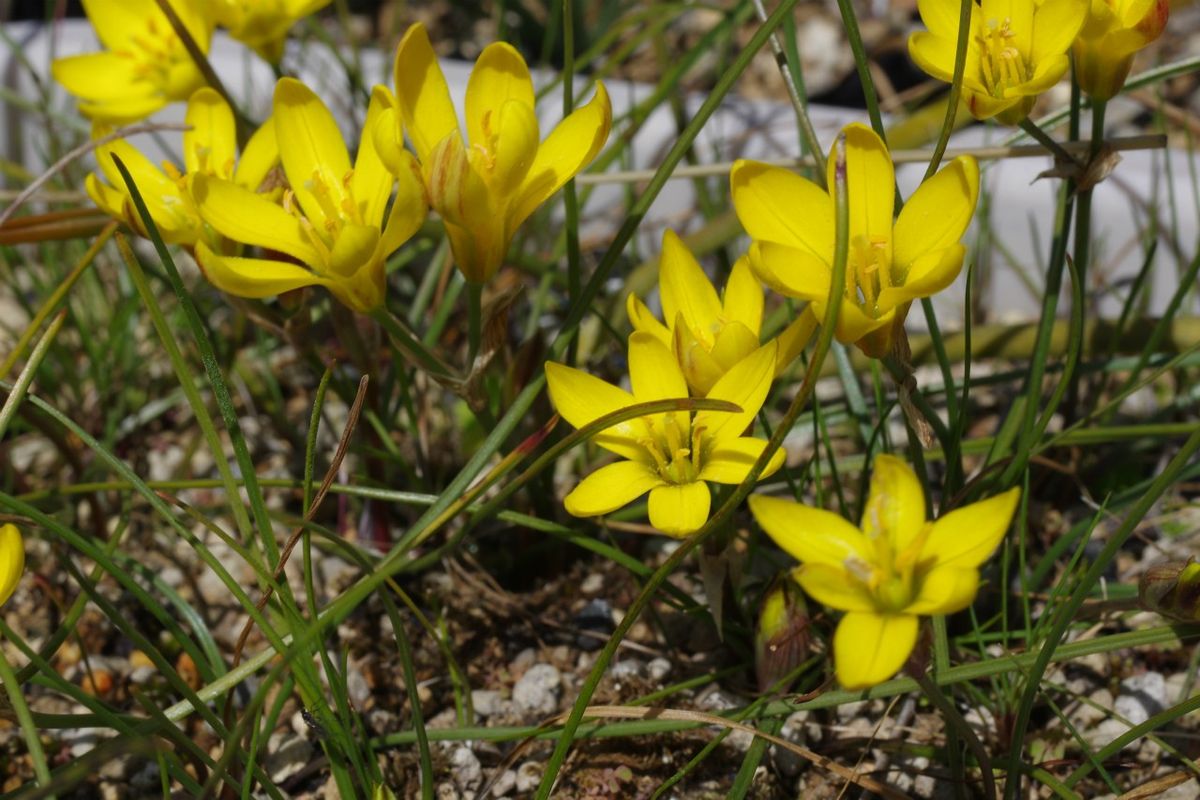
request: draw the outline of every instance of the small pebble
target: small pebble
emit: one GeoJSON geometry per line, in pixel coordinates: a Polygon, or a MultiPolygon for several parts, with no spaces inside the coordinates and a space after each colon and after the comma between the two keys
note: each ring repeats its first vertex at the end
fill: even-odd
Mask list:
{"type": "Polygon", "coordinates": [[[500,711],[503,698],[499,691],[491,690],[472,690],[471,697],[472,706],[476,714],[481,717],[488,717],[493,716],[500,711]]]}
{"type": "Polygon", "coordinates": [[[522,793],[531,792],[537,788],[542,776],[542,767],[538,762],[532,761],[527,761],[519,765],[516,771],[516,789],[518,793],[522,793]]]}
{"type": "Polygon", "coordinates": [[[517,780],[517,773],[513,770],[505,770],[496,780],[492,787],[491,792],[492,796],[498,798],[507,796],[516,788],[517,780]]]}
{"type": "Polygon", "coordinates": [[[514,686],[512,696],[516,707],[521,711],[542,716],[552,714],[557,710],[562,680],[559,670],[553,665],[542,663],[531,666],[514,686]]]}
{"type": "Polygon", "coordinates": [[[479,759],[469,747],[459,746],[452,753],[450,759],[451,766],[450,771],[453,780],[457,787],[465,791],[477,789],[483,780],[482,768],[479,759]]]}

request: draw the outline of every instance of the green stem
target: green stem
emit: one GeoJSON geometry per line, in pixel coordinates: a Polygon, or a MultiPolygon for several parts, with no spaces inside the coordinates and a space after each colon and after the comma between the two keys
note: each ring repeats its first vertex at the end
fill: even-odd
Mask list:
{"type": "Polygon", "coordinates": [[[23,695],[20,685],[9,661],[0,647],[0,681],[4,686],[13,712],[21,729],[38,784],[46,788],[52,783],[44,751],[40,741],[40,734],[23,695]]]}
{"type": "Polygon", "coordinates": [[[1029,118],[1027,116],[1020,124],[1021,129],[1037,142],[1042,145],[1058,160],[1068,164],[1082,166],[1073,155],[1029,118]]]}
{"type": "Polygon", "coordinates": [[[468,317],[468,348],[467,368],[469,372],[480,350],[482,331],[482,284],[468,281],[466,285],[467,289],[468,317]]]}
{"type": "Polygon", "coordinates": [[[923,180],[928,180],[936,173],[946,149],[958,112],[971,29],[971,13],[974,6],[973,0],[960,0],[960,12],[953,77],[948,98],[946,116],[923,180]]]}

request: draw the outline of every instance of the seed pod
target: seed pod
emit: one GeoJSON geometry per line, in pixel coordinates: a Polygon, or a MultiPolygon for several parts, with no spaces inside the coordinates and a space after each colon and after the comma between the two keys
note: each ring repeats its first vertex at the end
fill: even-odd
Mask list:
{"type": "Polygon", "coordinates": [[[760,691],[765,692],[795,669],[808,656],[810,648],[809,619],[807,607],[799,587],[791,579],[784,579],[771,587],[764,598],[760,612],[755,638],[756,671],[760,691]]]}
{"type": "Polygon", "coordinates": [[[1190,622],[1200,621],[1200,564],[1190,559],[1185,562],[1168,562],[1152,566],[1140,578],[1138,591],[1139,603],[1145,609],[1179,621],[1190,622]]]}

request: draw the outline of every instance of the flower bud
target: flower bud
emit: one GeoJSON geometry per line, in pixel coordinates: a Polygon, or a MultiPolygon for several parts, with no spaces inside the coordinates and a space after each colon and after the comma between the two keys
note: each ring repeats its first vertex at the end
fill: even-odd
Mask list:
{"type": "Polygon", "coordinates": [[[1138,594],[1139,603],[1144,608],[1170,618],[1186,622],[1200,622],[1200,564],[1190,559],[1186,562],[1168,562],[1153,566],[1144,573],[1139,581],[1138,594]]]}
{"type": "Polygon", "coordinates": [[[809,617],[807,607],[799,587],[791,580],[778,581],[767,593],[761,607],[755,637],[755,650],[757,678],[760,691],[765,692],[795,669],[807,656],[810,650],[809,617]]]}

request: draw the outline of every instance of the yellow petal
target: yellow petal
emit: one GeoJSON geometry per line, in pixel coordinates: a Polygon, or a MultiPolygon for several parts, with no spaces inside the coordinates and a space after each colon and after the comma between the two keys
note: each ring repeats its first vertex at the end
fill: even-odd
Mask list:
{"type": "Polygon", "coordinates": [[[842,567],[823,563],[806,563],[794,570],[793,575],[795,579],[808,595],[829,608],[845,611],[872,612],[876,610],[876,604],[873,597],[865,585],[842,567]]]}
{"type": "Polygon", "coordinates": [[[727,400],[739,406],[743,410],[735,413],[708,411],[700,411],[695,415],[694,426],[703,428],[705,440],[716,442],[740,437],[753,422],[766,398],[773,380],[777,348],[775,342],[769,342],[728,370],[716,383],[707,396],[711,399],[727,400]]]}
{"type": "MultiPolygon", "coordinates": [[[[733,485],[741,483],[768,444],[767,440],[751,437],[742,437],[735,439],[727,439],[716,444],[712,450],[704,457],[700,474],[700,480],[733,485]]],[[[778,470],[782,465],[786,456],[785,451],[781,448],[774,453],[761,474],[759,479],[765,479],[778,470]]]]}
{"type": "Polygon", "coordinates": [[[825,263],[832,262],[835,240],[835,224],[833,204],[829,194],[815,184],[786,169],[753,161],[739,160],[733,166],[730,176],[732,198],[738,218],[751,238],[757,241],[773,242],[803,250],[825,263]]]}
{"type": "Polygon", "coordinates": [[[775,339],[778,346],[776,365],[776,375],[782,373],[791,363],[803,351],[815,330],[818,322],[810,303],[775,339]]]}
{"type": "Polygon", "coordinates": [[[458,135],[453,133],[438,143],[422,166],[432,208],[442,217],[447,229],[456,265],[468,281],[484,283],[502,264],[509,243],[503,214],[493,203],[494,198],[486,183],[476,170],[458,135]]]}
{"type": "Polygon", "coordinates": [[[235,123],[233,113],[229,106],[214,89],[204,87],[194,92],[188,102],[184,123],[192,128],[183,133],[183,153],[186,173],[204,171],[222,178],[231,178],[237,155],[237,145],[235,123]]]}
{"type": "Polygon", "coordinates": [[[880,454],[875,458],[870,481],[870,487],[863,514],[861,529],[868,539],[884,537],[891,542],[893,553],[901,553],[921,532],[925,523],[925,498],[923,488],[916,474],[906,462],[892,455],[880,454]]]}
{"type": "Polygon", "coordinates": [[[372,92],[361,134],[359,146],[355,159],[351,184],[351,194],[365,224],[380,226],[395,178],[385,165],[375,146],[374,131],[384,110],[388,107],[390,100],[384,87],[376,86],[372,92]]]}
{"type": "Polygon", "coordinates": [[[667,535],[677,537],[682,537],[695,531],[704,525],[708,518],[711,501],[711,497],[707,485],[702,482],[694,482],[685,484],[663,484],[650,490],[648,507],[650,524],[667,535]]]}
{"type": "Polygon", "coordinates": [[[673,347],[672,331],[656,318],[647,306],[631,292],[627,297],[626,306],[627,314],[633,327],[637,331],[651,334],[668,347],[673,347]]]}
{"type": "MultiPolygon", "coordinates": [[[[553,362],[547,362],[545,366],[549,395],[554,406],[563,419],[576,428],[582,428],[599,418],[636,404],[636,400],[633,395],[583,371],[553,362]]],[[[592,439],[595,443],[628,459],[645,462],[650,457],[637,442],[645,433],[645,425],[637,419],[613,425],[592,439]]]]}
{"type": "Polygon", "coordinates": [[[79,113],[90,120],[105,121],[115,124],[132,124],[152,115],[167,105],[173,99],[159,93],[149,93],[128,96],[119,100],[90,102],[82,99],[78,102],[79,113]]]}
{"type": "Polygon", "coordinates": [[[1019,500],[1019,489],[1014,488],[999,495],[949,512],[935,521],[923,548],[919,562],[933,561],[939,567],[952,566],[960,568],[974,568],[986,561],[1001,542],[1010,524],[1019,500]]]}
{"type": "Polygon", "coordinates": [[[1088,0],[1043,0],[1037,7],[1033,20],[1032,46],[1030,55],[1033,62],[1037,63],[1047,58],[1065,54],[1070,48],[1086,19],[1088,14],[1089,4],[1088,0]]]}
{"type": "Polygon", "coordinates": [[[134,36],[143,35],[146,30],[148,18],[154,17],[157,24],[167,25],[167,20],[153,0],[130,0],[115,4],[105,0],[82,0],[83,9],[103,46],[111,51],[125,48],[134,36]]]}
{"type": "Polygon", "coordinates": [[[396,190],[384,227],[380,245],[381,254],[386,258],[416,233],[426,218],[428,211],[425,188],[421,176],[420,167],[413,155],[404,149],[399,157],[399,169],[396,175],[396,190]]]}
{"type": "Polygon", "coordinates": [[[961,271],[966,251],[966,247],[958,243],[945,248],[926,253],[911,263],[907,277],[903,285],[887,288],[881,292],[877,302],[880,309],[890,309],[919,298],[929,297],[948,287],[957,277],[961,271]]]}
{"type": "Polygon", "coordinates": [[[979,575],[977,570],[973,568],[940,567],[934,569],[924,576],[918,588],[918,595],[904,612],[916,615],[933,615],[950,614],[967,608],[975,597],[979,583],[979,575]]]}
{"type": "Polygon", "coordinates": [[[407,30],[397,49],[394,68],[397,107],[401,120],[411,139],[418,158],[423,164],[436,145],[451,133],[459,133],[458,121],[445,79],[433,50],[425,27],[420,23],[415,23],[407,30]]]}
{"type": "MultiPolygon", "coordinates": [[[[379,252],[368,254],[367,260],[359,264],[353,273],[345,277],[336,276],[331,278],[327,287],[342,304],[359,313],[369,313],[383,304],[386,287],[386,274],[384,261],[379,252]]],[[[377,240],[378,229],[369,229],[377,240]]]]}
{"type": "Polygon", "coordinates": [[[270,297],[284,292],[311,285],[330,285],[328,281],[295,264],[272,260],[221,256],[210,250],[202,241],[196,244],[196,258],[205,276],[217,289],[232,295],[255,299],[270,297]]]}
{"type": "Polygon", "coordinates": [[[838,340],[845,344],[857,343],[862,339],[875,331],[892,327],[895,315],[894,310],[890,310],[876,318],[869,316],[855,303],[843,300],[837,323],[835,335],[838,340]]]}
{"type": "MultiPolygon", "coordinates": [[[[952,41],[956,40],[959,26],[960,10],[959,4],[951,0],[918,0],[917,4],[920,17],[930,33],[946,38],[952,41]]],[[[974,13],[974,2],[972,10],[974,13]]]]}
{"type": "MultiPolygon", "coordinates": [[[[702,397],[707,396],[712,388],[726,371],[718,362],[683,319],[682,314],[676,316],[676,323],[673,329],[674,342],[673,347],[689,387],[695,395],[702,397]]],[[[752,344],[751,351],[758,346],[757,338],[752,344]]]]}
{"type": "Polygon", "coordinates": [[[342,135],[332,115],[324,104],[307,86],[292,78],[282,78],[277,83],[274,94],[274,116],[282,165],[291,187],[305,214],[315,225],[337,216],[347,193],[342,182],[352,168],[342,135]]]}
{"type": "Polygon", "coordinates": [[[869,612],[852,611],[847,613],[838,624],[833,641],[836,675],[844,688],[852,690],[871,687],[890,678],[903,667],[917,641],[918,621],[916,616],[905,614],[886,615],[869,612]]]}
{"type": "MultiPolygon", "coordinates": [[[[634,397],[641,403],[662,399],[685,398],[689,396],[687,386],[677,361],[671,350],[652,334],[634,332],[629,339],[628,355],[630,380],[634,397]]],[[[677,412],[686,420],[686,412],[677,412]]]]}
{"type": "Polygon", "coordinates": [[[191,177],[189,185],[202,218],[220,234],[233,241],[282,252],[316,268],[325,264],[325,258],[313,246],[305,231],[305,223],[261,195],[232,183],[200,174],[191,177]]]}
{"type": "Polygon", "coordinates": [[[239,185],[252,191],[257,191],[271,170],[279,164],[279,152],[274,121],[270,117],[253,134],[242,152],[234,173],[234,181],[239,185]]]}
{"type": "Polygon", "coordinates": [[[964,99],[971,114],[978,120],[984,120],[996,117],[1020,114],[1022,119],[1027,113],[1027,109],[1022,114],[1022,107],[1025,103],[1025,97],[1014,92],[1011,96],[1001,99],[994,98],[985,92],[972,89],[964,86],[964,99]]]}
{"type": "Polygon", "coordinates": [[[607,140],[612,121],[611,101],[603,84],[597,81],[592,101],[574,111],[559,123],[539,147],[535,159],[522,184],[509,214],[509,226],[514,229],[569,180],[592,162],[607,140]]]}
{"type": "Polygon", "coordinates": [[[17,586],[23,573],[25,556],[22,538],[16,526],[12,524],[4,524],[0,529],[0,604],[4,603],[11,597],[17,586]]]}
{"type": "Polygon", "coordinates": [[[131,59],[122,57],[112,52],[99,52],[66,57],[54,60],[51,66],[52,77],[71,94],[79,97],[97,101],[115,100],[127,97],[131,94],[149,94],[137,86],[139,79],[131,59]]]}
{"type": "Polygon", "coordinates": [[[753,241],[749,251],[750,264],[755,275],[769,287],[780,294],[812,301],[824,301],[829,297],[831,273],[829,264],[805,250],[768,241],[753,241]]]}
{"type": "Polygon", "coordinates": [[[748,256],[743,255],[734,264],[723,292],[722,301],[722,313],[725,320],[739,323],[749,329],[756,339],[760,335],[764,304],[764,300],[762,287],[754,275],[748,256]]]}
{"type": "MultiPolygon", "coordinates": [[[[536,156],[539,143],[538,121],[532,106],[511,99],[501,107],[497,115],[489,125],[495,126],[495,149],[489,153],[492,161],[488,181],[493,191],[505,198],[516,195],[536,156]]],[[[512,223],[514,231],[519,223],[512,223]]]]}
{"type": "Polygon", "coordinates": [[[757,334],[741,323],[736,321],[723,324],[717,334],[710,353],[722,373],[731,368],[756,350],[759,346],[759,340],[757,334]]]}
{"type": "MultiPolygon", "coordinates": [[[[870,127],[853,122],[843,128],[846,151],[846,176],[849,212],[849,231],[851,237],[865,236],[872,245],[884,245],[884,263],[890,263],[895,191],[894,170],[889,152],[881,139],[870,127]]],[[[827,162],[827,180],[830,187],[834,186],[836,161],[832,154],[827,162]]]]}
{"type": "MultiPolygon", "coordinates": [[[[531,76],[523,57],[509,43],[497,42],[486,46],[474,65],[467,84],[465,114],[469,145],[490,148],[494,137],[500,130],[499,122],[504,106],[511,101],[523,106],[532,114],[536,103],[531,76]]],[[[534,117],[533,136],[535,148],[539,138],[536,117],[534,117]]]]}
{"type": "Polygon", "coordinates": [[[646,464],[623,460],[602,467],[584,478],[564,499],[564,507],[572,516],[587,517],[610,513],[637,499],[647,492],[664,483],[657,473],[646,464]]]}
{"type": "Polygon", "coordinates": [[[334,241],[327,267],[327,277],[351,277],[371,261],[380,237],[380,228],[376,226],[347,223],[338,233],[334,241]]]}
{"type": "Polygon", "coordinates": [[[904,205],[895,223],[894,232],[893,259],[894,271],[900,276],[906,276],[912,263],[922,255],[960,242],[974,214],[979,190],[979,168],[974,158],[963,156],[955,159],[919,187],[904,205]]]}
{"type": "Polygon", "coordinates": [[[134,220],[127,218],[126,211],[128,199],[128,195],[115,189],[97,177],[93,172],[85,177],[85,188],[88,195],[100,209],[116,219],[133,225],[140,230],[140,225],[136,225],[134,220]]]}
{"type": "Polygon", "coordinates": [[[672,321],[680,314],[689,327],[700,330],[710,330],[720,317],[722,309],[716,292],[694,256],[674,231],[667,229],[664,233],[662,243],[662,253],[659,266],[659,283],[664,319],[672,321]]]}
{"type": "Polygon", "coordinates": [[[803,505],[793,501],[755,494],[749,497],[748,502],[751,511],[759,525],[779,547],[802,563],[817,563],[840,567],[850,558],[867,564],[873,557],[874,549],[860,530],[835,513],[803,505]]]}
{"type": "Polygon", "coordinates": [[[1049,56],[1038,62],[1033,74],[1028,81],[1017,87],[1010,88],[1006,93],[1006,97],[1013,95],[1030,98],[1050,89],[1058,83],[1067,72],[1070,62],[1069,56],[1064,54],[1049,56]]]}
{"type": "MultiPolygon", "coordinates": [[[[956,40],[948,36],[937,34],[931,31],[917,31],[909,37],[907,44],[910,57],[920,69],[935,78],[948,83],[952,81],[955,55],[956,40]]],[[[971,61],[969,52],[967,61],[971,61]]]]}

